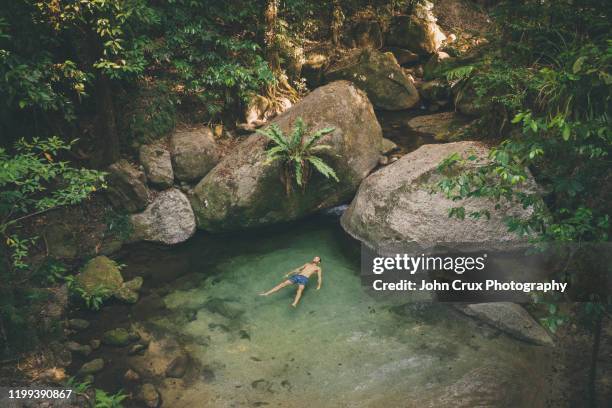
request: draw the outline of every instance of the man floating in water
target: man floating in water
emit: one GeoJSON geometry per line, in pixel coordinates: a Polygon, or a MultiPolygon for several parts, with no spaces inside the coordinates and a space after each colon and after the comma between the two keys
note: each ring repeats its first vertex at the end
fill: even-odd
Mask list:
{"type": "Polygon", "coordinates": [[[322,279],[322,270],[320,266],[321,258],[316,256],[313,260],[294,270],[284,276],[288,279],[266,292],[259,294],[262,296],[267,296],[278,291],[287,286],[294,284],[298,285],[296,294],[293,302],[291,306],[296,307],[301,298],[304,289],[309,279],[313,274],[317,274],[318,279],[317,290],[321,289],[322,279]]]}

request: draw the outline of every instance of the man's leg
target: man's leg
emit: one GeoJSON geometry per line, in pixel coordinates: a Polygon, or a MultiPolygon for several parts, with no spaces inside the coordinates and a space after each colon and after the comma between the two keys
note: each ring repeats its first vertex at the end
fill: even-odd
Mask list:
{"type": "Polygon", "coordinates": [[[293,283],[289,280],[286,280],[268,291],[263,293],[260,293],[261,296],[267,296],[278,291],[283,288],[292,284],[293,283]]]}
{"type": "Polygon", "coordinates": [[[305,287],[305,285],[298,285],[298,288],[295,297],[294,301],[291,306],[296,307],[302,295],[302,293],[305,287]]]}

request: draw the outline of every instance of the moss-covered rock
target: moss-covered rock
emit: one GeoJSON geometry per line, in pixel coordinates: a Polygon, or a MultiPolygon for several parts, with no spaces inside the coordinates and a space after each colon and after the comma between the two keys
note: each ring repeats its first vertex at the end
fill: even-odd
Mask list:
{"type": "Polygon", "coordinates": [[[282,167],[280,162],[266,164],[268,139],[260,135],[252,135],[230,153],[195,187],[191,202],[200,228],[213,232],[235,230],[297,219],[324,208],[340,204],[351,198],[362,180],[377,164],[380,154],[382,133],[371,104],[365,94],[349,82],[339,81],[316,89],[297,104],[274,120],[286,134],[290,132],[298,116],[313,130],[334,126],[334,131],[320,139],[320,143],[332,146],[331,151],[325,151],[320,155],[336,170],[340,183],[325,178],[317,173],[313,173],[304,191],[298,190],[287,196],[284,185],[280,179],[282,167]]]}
{"type": "Polygon", "coordinates": [[[106,292],[109,295],[115,294],[123,285],[123,278],[117,265],[114,261],[105,256],[97,256],[86,263],[81,272],[78,274],[76,279],[79,287],[83,289],[87,295],[99,295],[106,292]]]}
{"type": "Polygon", "coordinates": [[[122,328],[117,328],[105,332],[102,338],[102,343],[109,346],[121,347],[126,346],[131,343],[135,341],[139,340],[140,337],[136,334],[131,332],[126,329],[122,328]]]}
{"type": "Polygon", "coordinates": [[[389,52],[385,53],[370,49],[356,50],[340,61],[325,73],[326,80],[331,81],[343,79],[351,81],[361,89],[365,91],[372,103],[377,108],[387,110],[400,110],[412,108],[419,102],[419,95],[411,77],[407,76],[397,62],[393,54],[389,52]]]}
{"type": "Polygon", "coordinates": [[[78,373],[84,376],[88,375],[95,374],[103,370],[105,365],[105,361],[101,358],[97,358],[95,359],[90,361],[83,364],[78,373]]]}

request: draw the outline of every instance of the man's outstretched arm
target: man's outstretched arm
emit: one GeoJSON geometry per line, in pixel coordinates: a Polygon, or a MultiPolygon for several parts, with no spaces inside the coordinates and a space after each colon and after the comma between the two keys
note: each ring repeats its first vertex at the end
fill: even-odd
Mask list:
{"type": "Polygon", "coordinates": [[[322,270],[320,267],[317,272],[318,280],[317,288],[315,289],[319,290],[321,288],[322,280],[322,270]]]}

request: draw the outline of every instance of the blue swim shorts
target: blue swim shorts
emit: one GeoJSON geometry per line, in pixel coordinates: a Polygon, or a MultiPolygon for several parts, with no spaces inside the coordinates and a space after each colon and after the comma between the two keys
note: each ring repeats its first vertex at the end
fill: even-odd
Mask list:
{"type": "Polygon", "coordinates": [[[308,278],[302,275],[297,274],[299,275],[294,275],[289,278],[290,281],[294,284],[302,285],[306,285],[308,282],[308,278]]]}

